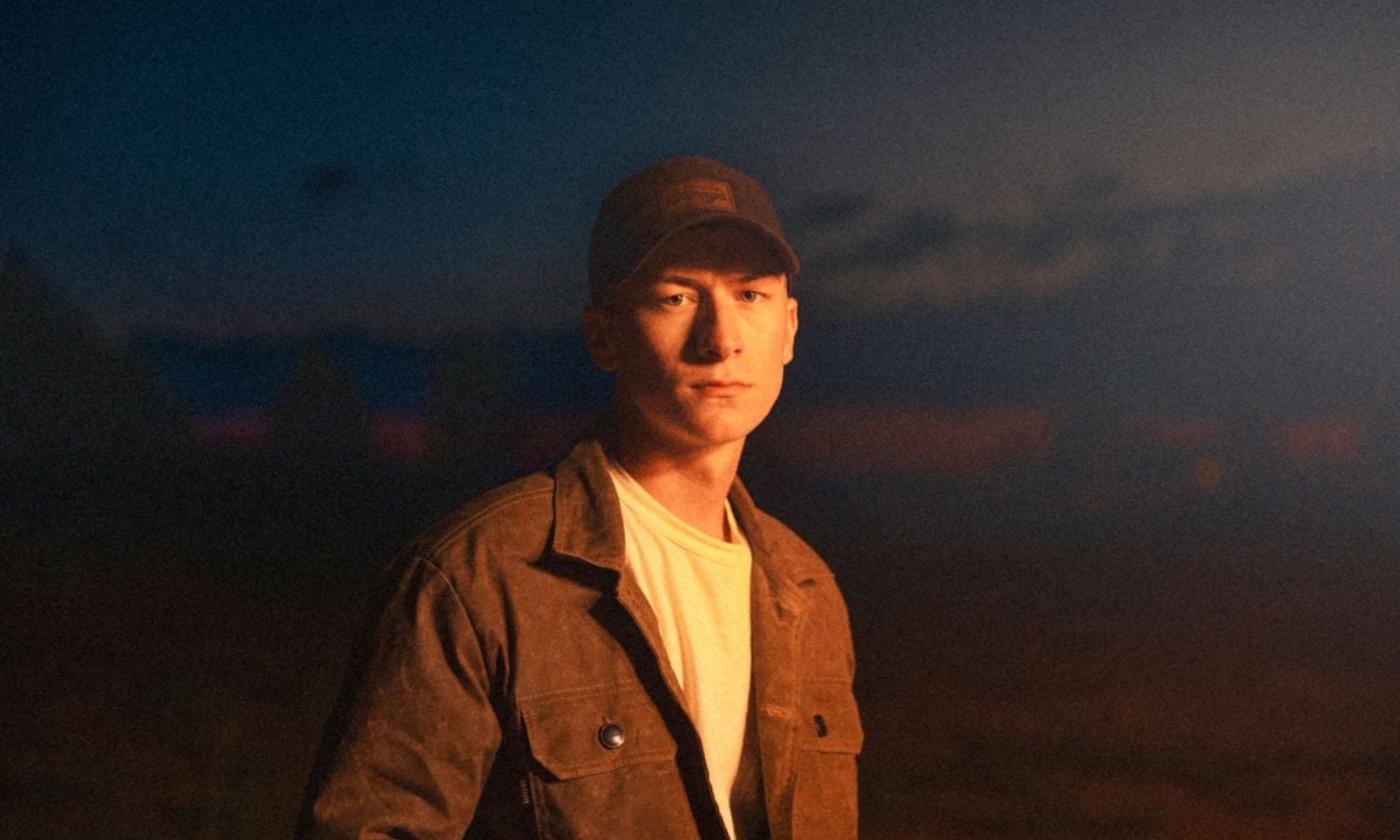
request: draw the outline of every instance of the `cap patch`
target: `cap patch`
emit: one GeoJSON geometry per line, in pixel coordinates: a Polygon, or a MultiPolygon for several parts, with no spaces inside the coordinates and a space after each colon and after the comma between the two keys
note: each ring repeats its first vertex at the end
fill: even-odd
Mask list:
{"type": "Polygon", "coordinates": [[[730,184],[724,181],[704,179],[694,179],[665,187],[661,192],[660,199],[663,214],[670,215],[691,209],[714,210],[736,212],[736,205],[730,184]]]}

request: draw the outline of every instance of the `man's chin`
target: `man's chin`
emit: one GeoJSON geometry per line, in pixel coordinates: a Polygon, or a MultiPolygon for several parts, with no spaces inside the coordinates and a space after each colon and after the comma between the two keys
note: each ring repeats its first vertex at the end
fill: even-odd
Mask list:
{"type": "Polygon", "coordinates": [[[718,420],[711,419],[707,421],[697,422],[693,421],[677,425],[673,430],[673,440],[678,447],[698,450],[722,447],[733,444],[741,444],[757,424],[746,423],[735,419],[718,420]]]}
{"type": "Polygon", "coordinates": [[[707,450],[743,442],[764,417],[748,407],[726,406],[703,406],[691,411],[640,412],[631,416],[639,422],[631,425],[633,432],[651,440],[651,444],[676,452],[707,450]]]}

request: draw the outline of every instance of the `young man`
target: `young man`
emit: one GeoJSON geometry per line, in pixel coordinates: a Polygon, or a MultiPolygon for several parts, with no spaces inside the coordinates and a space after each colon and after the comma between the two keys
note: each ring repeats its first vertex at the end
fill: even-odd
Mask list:
{"type": "Polygon", "coordinates": [[[854,663],[846,610],[831,573],[814,552],[782,524],[755,508],[736,474],[746,436],[765,418],[778,394],[797,330],[797,306],[788,285],[798,266],[764,190],[744,173],[702,157],[679,157],[659,162],[624,181],[603,201],[593,232],[589,264],[592,299],[583,319],[589,354],[616,381],[613,408],[553,469],[525,477],[474,500],[421,538],[394,569],[393,586],[349,682],[308,795],[302,833],[317,838],[714,838],[794,840],[856,837],[856,761],[863,737],[851,687],[854,663]]]}

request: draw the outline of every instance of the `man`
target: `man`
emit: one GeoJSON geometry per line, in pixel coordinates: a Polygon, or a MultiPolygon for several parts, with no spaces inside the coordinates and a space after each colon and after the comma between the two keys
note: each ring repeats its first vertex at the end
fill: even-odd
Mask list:
{"type": "Polygon", "coordinates": [[[589,264],[591,302],[584,315],[585,340],[593,360],[615,378],[611,412],[551,470],[525,477],[474,500],[421,538],[395,568],[390,591],[352,676],[309,791],[302,831],[317,838],[772,838],[776,840],[856,837],[855,766],[863,737],[851,688],[854,663],[846,610],[831,573],[811,549],[783,525],[756,509],[736,475],[746,436],[766,417],[778,394],[797,330],[797,304],[787,284],[799,267],[765,192],[754,180],[727,166],[698,156],[664,160],[623,181],[603,202],[593,231],[589,264]]]}

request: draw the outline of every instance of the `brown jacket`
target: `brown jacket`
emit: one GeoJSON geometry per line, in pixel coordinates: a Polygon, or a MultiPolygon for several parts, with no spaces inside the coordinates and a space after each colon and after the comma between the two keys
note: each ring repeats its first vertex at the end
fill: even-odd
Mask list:
{"type": "MultiPolygon", "coordinates": [[[[651,609],[624,564],[621,513],[598,441],[584,440],[551,471],[531,475],[479,497],[427,533],[395,567],[390,593],[364,641],[310,784],[300,834],[318,838],[725,838],[726,834],[708,782],[697,734],[682,706],[651,609]]],[[[811,548],[778,521],[756,509],[737,480],[729,499],[752,548],[753,721],[768,834],[775,840],[856,838],[856,761],[863,735],[852,691],[853,655],[846,610],[832,574],[811,548]]]]}

